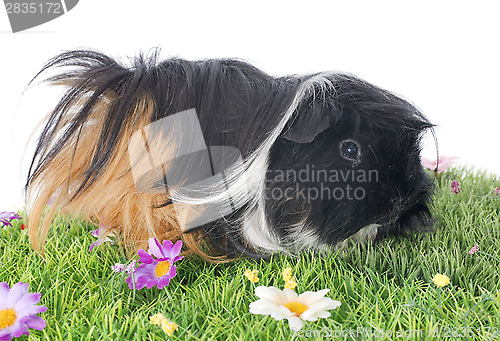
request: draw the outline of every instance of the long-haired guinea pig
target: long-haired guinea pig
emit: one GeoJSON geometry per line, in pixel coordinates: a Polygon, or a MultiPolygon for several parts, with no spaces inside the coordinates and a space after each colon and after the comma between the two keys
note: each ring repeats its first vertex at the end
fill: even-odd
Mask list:
{"type": "Polygon", "coordinates": [[[126,66],[99,52],[85,50],[66,52],[50,60],[36,77],[52,72],[46,79],[51,84],[66,87],[65,94],[47,118],[39,139],[29,172],[26,186],[30,223],[29,232],[33,248],[42,251],[51,222],[56,213],[70,214],[105,226],[106,230],[119,233],[127,245],[137,249],[150,238],[183,240],[190,250],[209,260],[223,260],[241,256],[257,258],[280,252],[293,254],[305,249],[318,250],[334,249],[347,240],[362,236],[373,238],[427,229],[432,223],[429,200],[432,182],[420,163],[421,137],[433,126],[416,107],[400,97],[349,74],[335,72],[273,77],[240,60],[228,59],[188,60],[172,58],[160,62],[157,54],[137,58],[126,66]]]}

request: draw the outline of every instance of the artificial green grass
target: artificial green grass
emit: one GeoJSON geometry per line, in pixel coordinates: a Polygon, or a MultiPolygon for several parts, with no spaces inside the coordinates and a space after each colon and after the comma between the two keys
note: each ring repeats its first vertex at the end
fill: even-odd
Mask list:
{"type": "Polygon", "coordinates": [[[109,270],[114,263],[127,261],[117,247],[104,244],[89,253],[89,244],[95,240],[89,232],[94,227],[76,220],[62,217],[56,219],[47,243],[44,260],[30,249],[27,232],[20,229],[21,221],[13,222],[13,228],[0,228],[0,280],[12,285],[19,281],[29,283],[31,292],[40,292],[42,296],[40,303],[48,307],[47,313],[38,314],[48,322],[44,331],[31,330],[29,336],[20,339],[40,340],[164,340],[168,338],[159,326],[149,324],[149,316],[159,312],[180,326],[171,339],[178,340],[275,340],[300,339],[379,340],[492,340],[500,336],[500,197],[492,194],[493,188],[500,185],[499,179],[466,169],[453,169],[440,175],[433,203],[433,209],[436,219],[435,232],[415,235],[410,238],[390,238],[375,244],[356,245],[347,255],[330,254],[321,256],[304,254],[297,258],[275,257],[268,263],[243,259],[227,264],[209,264],[194,256],[187,257],[177,263],[177,276],[162,290],[145,288],[135,293],[124,284],[121,275],[109,270]],[[258,299],[254,294],[255,286],[242,275],[246,269],[259,269],[259,285],[271,285],[283,288],[282,269],[291,265],[298,283],[297,292],[331,288],[327,296],[342,303],[340,308],[333,310],[330,318],[307,323],[299,335],[290,332],[287,321],[276,321],[269,316],[251,315],[248,310],[249,303],[258,299]],[[451,284],[439,290],[431,281],[436,272],[450,276],[451,284]],[[456,196],[449,187],[454,178],[461,182],[461,192],[456,196]],[[480,253],[470,255],[467,250],[479,243],[480,250],[497,258],[480,253]]]}

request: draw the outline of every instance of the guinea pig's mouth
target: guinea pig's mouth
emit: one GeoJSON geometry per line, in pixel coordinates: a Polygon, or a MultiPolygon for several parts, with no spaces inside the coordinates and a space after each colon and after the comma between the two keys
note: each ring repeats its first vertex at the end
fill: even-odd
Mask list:
{"type": "Polygon", "coordinates": [[[377,238],[389,235],[397,235],[406,234],[411,231],[424,232],[430,231],[430,227],[435,223],[429,207],[430,195],[432,183],[426,183],[422,189],[409,197],[405,200],[393,200],[387,214],[375,222],[380,225],[377,232],[377,238]]]}

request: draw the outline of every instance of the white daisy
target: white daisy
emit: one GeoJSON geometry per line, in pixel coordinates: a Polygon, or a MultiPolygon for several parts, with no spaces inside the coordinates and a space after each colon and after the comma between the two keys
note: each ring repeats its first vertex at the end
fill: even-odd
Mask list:
{"type": "Polygon", "coordinates": [[[268,315],[277,320],[287,319],[289,321],[290,329],[296,331],[300,330],[304,325],[303,320],[311,321],[315,321],[321,318],[326,318],[332,315],[326,310],[334,309],[340,306],[341,302],[333,300],[325,296],[329,291],[329,289],[324,289],[317,292],[307,291],[299,295],[294,291],[286,288],[282,290],[275,287],[258,286],[255,290],[255,295],[261,299],[251,303],[249,307],[252,314],[268,315]]]}

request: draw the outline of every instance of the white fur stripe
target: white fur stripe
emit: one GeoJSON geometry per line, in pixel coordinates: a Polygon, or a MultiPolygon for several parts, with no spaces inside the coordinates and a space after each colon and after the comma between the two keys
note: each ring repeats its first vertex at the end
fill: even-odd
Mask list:
{"type": "Polygon", "coordinates": [[[336,73],[328,72],[311,76],[300,85],[291,104],[283,114],[281,119],[263,143],[242,164],[238,165],[226,172],[226,184],[220,183],[204,191],[204,196],[195,198],[182,196],[178,193],[171,193],[172,200],[179,203],[193,205],[205,205],[209,207],[216,207],[217,203],[224,206],[229,197],[237,209],[249,203],[249,208],[243,216],[243,235],[250,245],[257,249],[265,249],[272,253],[283,249],[270,230],[267,223],[264,197],[266,172],[268,168],[268,159],[271,148],[284,129],[298,107],[305,98],[315,95],[314,89],[319,86],[323,89],[334,87],[329,78],[336,73]]]}

